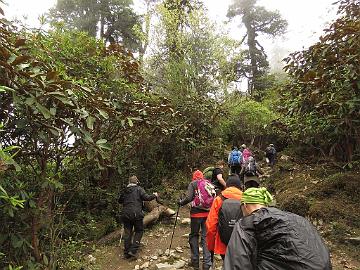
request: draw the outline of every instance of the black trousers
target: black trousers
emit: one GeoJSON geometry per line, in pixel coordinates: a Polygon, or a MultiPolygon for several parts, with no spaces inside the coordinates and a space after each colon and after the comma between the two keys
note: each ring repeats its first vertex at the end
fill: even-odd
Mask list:
{"type": "Polygon", "coordinates": [[[230,171],[233,175],[234,174],[240,175],[241,167],[240,163],[239,165],[236,165],[230,166],[230,171]]]}
{"type": "Polygon", "coordinates": [[[143,224],[143,218],[131,219],[124,217],[123,216],[122,221],[123,219],[124,229],[124,253],[125,255],[131,252],[132,254],[136,254],[140,246],[142,236],[143,236],[144,227],[143,224]]]}

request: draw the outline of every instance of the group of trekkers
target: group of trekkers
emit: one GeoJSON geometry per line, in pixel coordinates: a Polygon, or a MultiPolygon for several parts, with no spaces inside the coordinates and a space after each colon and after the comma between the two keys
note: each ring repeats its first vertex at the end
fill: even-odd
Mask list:
{"type": "MultiPolygon", "coordinates": [[[[192,180],[188,186],[186,196],[178,200],[179,207],[191,203],[190,214],[190,228],[189,241],[191,257],[189,265],[194,269],[200,269],[200,262],[199,241],[203,252],[201,269],[205,270],[214,269],[214,254],[220,255],[223,262],[222,266],[224,270],[244,269],[248,270],[263,269],[270,269],[289,270],[293,269],[312,270],[327,270],[332,269],[329,252],[321,237],[309,221],[302,217],[292,213],[283,211],[271,206],[273,202],[273,198],[266,188],[261,186],[259,177],[263,173],[257,164],[253,155],[246,145],[242,145],[241,148],[234,146],[228,158],[229,176],[225,177],[223,173],[225,162],[218,161],[215,167],[201,171],[197,169],[193,172],[192,180]]],[[[124,222],[125,233],[124,240],[124,257],[129,258],[135,257],[138,250],[143,229],[142,225],[133,220],[142,220],[143,216],[138,209],[143,201],[154,199],[158,194],[147,195],[143,189],[137,185],[137,178],[130,177],[129,185],[120,198],[120,200],[128,210],[122,210],[126,218],[124,222]],[[132,223],[135,233],[132,243],[133,230],[129,227],[132,223]]],[[[270,167],[274,167],[276,151],[273,145],[269,145],[265,152],[266,158],[270,167]]]]}

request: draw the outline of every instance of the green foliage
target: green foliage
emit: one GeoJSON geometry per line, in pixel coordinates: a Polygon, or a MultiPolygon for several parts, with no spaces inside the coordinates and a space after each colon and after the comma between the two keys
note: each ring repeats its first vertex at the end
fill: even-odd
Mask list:
{"type": "Polygon", "coordinates": [[[71,269],[78,270],[83,269],[86,265],[86,263],[83,257],[83,252],[87,250],[88,250],[87,245],[83,242],[77,241],[71,238],[67,239],[68,240],[63,241],[57,252],[58,252],[59,261],[57,262],[59,269],[65,269],[63,270],[71,269]]]}
{"type": "Polygon", "coordinates": [[[238,53],[236,49],[236,42],[226,37],[223,33],[219,32],[206,16],[206,11],[202,5],[196,1],[188,1],[189,6],[175,5],[170,8],[165,4],[159,5],[157,9],[160,17],[159,23],[154,26],[155,30],[154,39],[156,46],[145,62],[145,76],[150,82],[155,90],[172,99],[180,98],[188,94],[197,94],[202,97],[206,96],[210,93],[214,95],[219,94],[227,89],[228,84],[232,81],[233,77],[234,59],[238,57],[238,53]]]}
{"type": "Polygon", "coordinates": [[[347,0],[340,2],[339,13],[341,17],[334,22],[325,32],[318,42],[307,50],[291,54],[287,59],[287,64],[285,68],[290,76],[291,80],[282,93],[283,110],[287,116],[287,123],[294,141],[303,143],[327,155],[333,156],[337,159],[350,162],[354,157],[359,155],[359,145],[358,140],[360,127],[359,122],[360,101],[359,90],[359,85],[360,72],[358,60],[360,56],[360,41],[359,36],[360,26],[359,22],[360,18],[356,1],[347,0]]]}
{"type": "Polygon", "coordinates": [[[135,30],[139,28],[140,21],[139,18],[133,10],[131,6],[134,2],[131,0],[85,0],[58,0],[56,6],[50,11],[50,18],[54,21],[59,22],[63,22],[68,29],[75,29],[86,32],[95,38],[100,33],[100,38],[106,41],[115,42],[113,41],[121,42],[126,48],[139,51],[140,47],[139,37],[135,30]]]}
{"type": "Polygon", "coordinates": [[[260,146],[264,143],[267,143],[267,139],[274,134],[274,130],[271,124],[278,116],[268,108],[261,103],[238,96],[236,94],[228,96],[228,100],[225,104],[227,111],[226,118],[222,118],[221,131],[227,140],[225,140],[234,144],[239,145],[245,142],[260,146]]]}

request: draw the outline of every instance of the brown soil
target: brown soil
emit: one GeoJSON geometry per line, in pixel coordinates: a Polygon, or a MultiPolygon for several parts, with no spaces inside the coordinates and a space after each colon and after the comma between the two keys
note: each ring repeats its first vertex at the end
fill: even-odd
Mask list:
{"type": "MultiPolygon", "coordinates": [[[[149,261],[152,256],[157,256],[158,259],[150,262],[150,269],[154,269],[156,263],[160,263],[159,258],[159,252],[164,253],[169,248],[170,244],[173,227],[175,219],[166,219],[159,222],[158,224],[146,229],[142,241],[142,247],[139,252],[137,261],[130,261],[123,258],[123,242],[119,248],[119,243],[115,243],[111,246],[106,246],[101,248],[93,255],[96,259],[96,264],[94,269],[109,270],[129,270],[134,269],[136,265],[141,265],[146,262],[149,261]]],[[[188,239],[185,235],[189,233],[190,229],[189,225],[181,225],[179,220],[178,220],[175,231],[172,246],[172,250],[179,246],[185,252],[177,254],[187,260],[189,259],[189,250],[188,239]]],[[[180,209],[179,215],[180,219],[189,217],[189,212],[188,208],[184,207],[180,209]]]]}
{"type": "MultiPolygon", "coordinates": [[[[349,195],[351,194],[359,196],[353,189],[352,182],[346,181],[349,187],[335,188],[336,196],[329,194],[329,190],[333,192],[332,188],[328,187],[329,183],[336,184],[341,180],[331,181],[326,181],[326,175],[317,176],[311,168],[304,169],[297,165],[294,170],[287,170],[280,173],[278,172],[274,174],[264,182],[276,195],[279,206],[287,210],[307,216],[310,214],[317,221],[321,220],[322,224],[317,226],[318,230],[327,240],[327,244],[331,252],[332,261],[334,270],[347,269],[360,270],[360,263],[358,257],[354,252],[357,253],[358,247],[346,245],[346,243],[342,243],[335,237],[337,232],[344,233],[344,230],[349,228],[349,221],[354,222],[359,219],[357,212],[358,207],[351,208],[349,204],[344,206],[339,202],[344,202],[344,194],[349,195]],[[346,218],[343,217],[342,221],[332,218],[339,217],[344,213],[339,211],[344,209],[351,213],[351,218],[347,212],[346,218]],[[334,224],[331,220],[335,220],[334,224]]],[[[158,259],[153,259],[150,263],[150,269],[155,269],[155,264],[159,262],[159,249],[162,252],[169,248],[174,221],[174,219],[164,219],[156,225],[146,229],[142,240],[143,246],[140,251],[138,260],[130,262],[122,258],[123,250],[123,246],[119,247],[119,243],[115,243],[111,246],[99,247],[93,255],[96,259],[96,263],[89,269],[104,270],[130,270],[134,269],[136,265],[140,266],[144,263],[150,261],[151,256],[157,256],[158,259]]],[[[189,248],[187,235],[190,229],[188,225],[180,225],[179,221],[175,231],[172,248],[181,247],[184,253],[176,253],[185,260],[189,260],[189,248]]],[[[179,216],[183,218],[189,217],[189,209],[186,207],[181,208],[179,216]]],[[[217,261],[217,267],[221,266],[221,261],[217,261]]],[[[351,227],[353,231],[359,224],[351,227]]],[[[185,265],[184,269],[192,269],[185,265]]],[[[353,178],[357,180],[358,176],[353,178]]]]}

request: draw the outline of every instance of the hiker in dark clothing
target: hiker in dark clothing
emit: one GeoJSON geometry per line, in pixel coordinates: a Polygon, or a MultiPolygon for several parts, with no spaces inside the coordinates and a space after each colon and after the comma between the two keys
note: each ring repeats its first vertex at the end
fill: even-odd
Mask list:
{"type": "Polygon", "coordinates": [[[256,161],[254,157],[250,156],[246,162],[244,164],[240,173],[242,177],[244,185],[244,190],[251,187],[259,187],[260,185],[260,181],[259,176],[260,178],[263,173],[263,172],[260,167],[256,161]]]}
{"type": "Polygon", "coordinates": [[[237,222],[233,230],[227,249],[224,264],[224,270],[247,270],[266,269],[289,270],[332,270],[329,252],[320,235],[308,220],[293,213],[282,211],[276,208],[267,206],[273,200],[271,194],[264,188],[249,188],[243,193],[241,201],[241,208],[244,217],[237,222]]]}
{"type": "MultiPolygon", "coordinates": [[[[209,197],[210,201],[206,201],[208,205],[201,205],[198,195],[199,191],[200,193],[199,187],[200,181],[204,181],[204,177],[202,171],[196,170],[193,174],[192,181],[188,187],[187,193],[185,198],[179,199],[178,206],[183,206],[192,201],[190,213],[191,223],[190,222],[191,231],[189,235],[189,241],[191,256],[190,266],[191,266],[195,269],[199,269],[199,262],[200,258],[199,251],[199,235],[201,231],[200,241],[202,246],[203,252],[203,263],[202,270],[209,270],[212,265],[211,259],[211,255],[207,247],[206,240],[206,228],[205,224],[209,211],[211,205],[214,199],[209,197]],[[197,200],[197,203],[194,201],[197,200]]],[[[213,197],[215,197],[215,191],[214,186],[212,186],[213,192],[213,197]]]]}
{"type": "Polygon", "coordinates": [[[226,187],[226,183],[223,177],[223,169],[225,164],[224,161],[221,160],[216,163],[215,168],[213,171],[213,173],[211,181],[214,186],[215,186],[217,196],[222,190],[224,190],[226,187]]]}
{"type": "Polygon", "coordinates": [[[265,150],[265,156],[267,160],[267,162],[271,168],[275,165],[276,154],[276,150],[273,144],[269,144],[269,145],[265,150]]]}
{"type": "Polygon", "coordinates": [[[150,195],[145,192],[143,188],[138,185],[138,178],[135,176],[130,176],[129,179],[129,183],[126,188],[121,194],[118,201],[123,207],[121,215],[124,226],[124,258],[136,258],[137,251],[138,251],[143,233],[143,222],[144,214],[142,209],[143,205],[143,201],[149,201],[154,199],[158,197],[158,193],[154,193],[150,195]]]}

